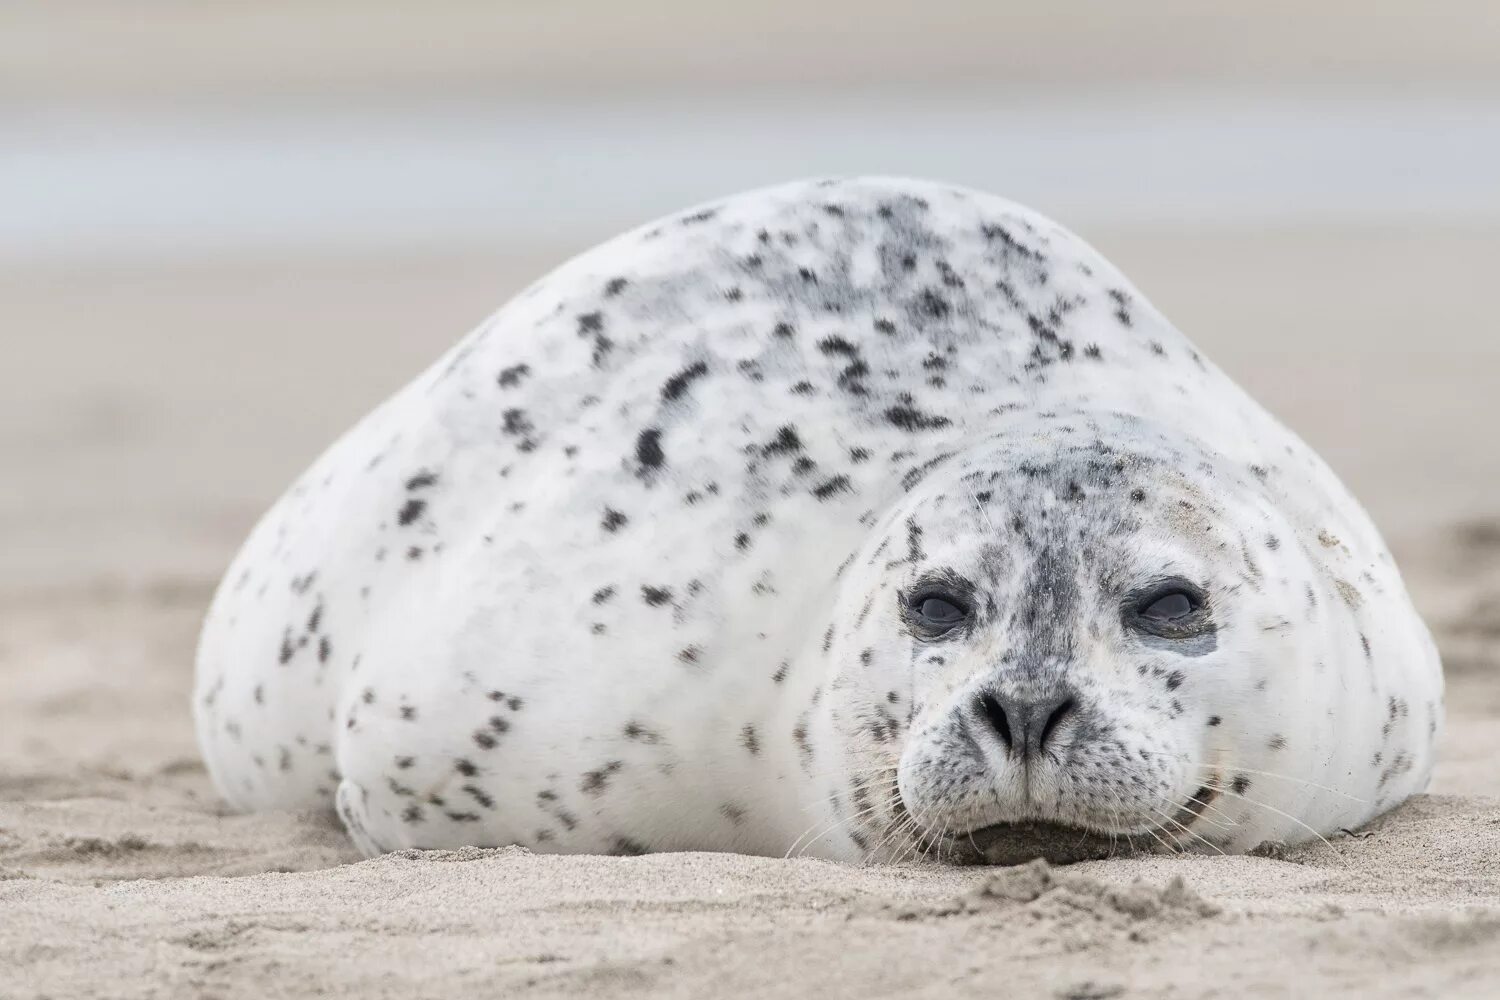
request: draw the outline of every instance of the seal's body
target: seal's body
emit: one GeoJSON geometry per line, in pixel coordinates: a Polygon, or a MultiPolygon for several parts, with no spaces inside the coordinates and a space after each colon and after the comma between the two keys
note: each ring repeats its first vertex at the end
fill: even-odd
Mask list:
{"type": "Polygon", "coordinates": [[[201,638],[195,704],[200,742],[217,786],[239,808],[305,808],[333,802],[362,850],[511,844],[564,853],[704,849],[871,860],[920,849],[958,858],[1024,822],[1232,851],[1357,825],[1425,786],[1442,717],[1439,659],[1376,529],[1324,464],[1203,357],[1106,260],[1058,225],[992,196],[914,180],[864,179],[796,184],[739,196],[632,232],[573,260],[522,294],[331,448],[259,524],[220,587],[201,638]]]}

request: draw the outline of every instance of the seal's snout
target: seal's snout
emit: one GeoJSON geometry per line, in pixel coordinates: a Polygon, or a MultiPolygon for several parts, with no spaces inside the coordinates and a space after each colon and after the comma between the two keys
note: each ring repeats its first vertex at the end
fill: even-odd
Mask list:
{"type": "Polygon", "coordinates": [[[1035,756],[1065,737],[1066,724],[1077,712],[1077,702],[1072,690],[1056,686],[1039,697],[1028,698],[987,692],[980,694],[976,701],[976,713],[997,737],[1006,753],[1015,757],[1035,756]]]}

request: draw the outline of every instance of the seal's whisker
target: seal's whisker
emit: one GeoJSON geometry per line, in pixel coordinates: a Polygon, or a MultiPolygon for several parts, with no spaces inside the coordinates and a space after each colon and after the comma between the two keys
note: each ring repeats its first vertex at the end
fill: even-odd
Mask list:
{"type": "Polygon", "coordinates": [[[899,818],[893,818],[886,821],[883,827],[883,832],[879,840],[865,851],[865,858],[866,862],[872,861],[877,853],[902,825],[908,822],[913,822],[908,814],[899,818]]]}
{"type": "Polygon", "coordinates": [[[795,856],[799,858],[804,857],[821,841],[838,831],[842,827],[860,818],[856,816],[850,816],[833,824],[807,840],[796,852],[795,856]]]}
{"type": "MultiPolygon", "coordinates": [[[[1125,835],[1131,850],[1133,854],[1139,851],[1134,843],[1133,834],[1127,827],[1125,835]]],[[[1117,793],[1116,796],[1123,806],[1123,801],[1117,793]]]]}
{"type": "MultiPolygon", "coordinates": [[[[790,858],[793,853],[797,851],[798,847],[814,830],[818,828],[820,823],[826,822],[826,816],[821,816],[802,832],[792,843],[782,858],[790,858]]],[[[808,806],[804,810],[813,808],[813,806],[808,806]]]]}
{"type": "Polygon", "coordinates": [[[890,848],[893,859],[900,861],[909,861],[912,849],[921,836],[924,828],[914,818],[910,818],[910,822],[903,824],[897,831],[897,836],[894,842],[902,846],[890,848]]]}
{"type": "Polygon", "coordinates": [[[1105,788],[1114,799],[1114,804],[1110,806],[1111,818],[1111,830],[1110,830],[1112,853],[1117,842],[1117,837],[1121,835],[1125,836],[1132,852],[1136,852],[1129,830],[1123,830],[1122,811],[1123,802],[1117,790],[1110,788],[1105,788]]]}
{"type": "MultiPolygon", "coordinates": [[[[836,821],[809,839],[802,849],[802,854],[815,843],[839,827],[868,815],[880,808],[880,803],[876,803],[836,821]]],[[[798,845],[817,824],[815,822],[811,828],[796,839],[783,857],[788,858],[797,850],[798,845]]]]}
{"type": "MultiPolygon", "coordinates": [[[[885,781],[874,781],[874,783],[862,784],[862,788],[874,795],[894,789],[897,778],[892,774],[890,779],[885,781]]],[[[792,846],[787,847],[787,851],[783,858],[790,858],[798,845],[802,843],[802,839],[815,830],[818,824],[826,821],[826,816],[820,816],[792,842],[792,846]]],[[[808,802],[808,804],[802,805],[802,811],[806,812],[822,807],[823,802],[808,802]]],[[[840,777],[848,772],[839,771],[831,773],[840,777]]],[[[867,811],[872,811],[879,807],[879,802],[877,802],[867,811]]],[[[826,831],[818,837],[824,837],[830,831],[826,831]]],[[[826,775],[826,777],[832,777],[832,775],[826,775]]]]}
{"type": "Polygon", "coordinates": [[[924,860],[930,860],[933,851],[939,848],[947,835],[947,831],[951,820],[945,822],[937,837],[930,840],[927,848],[924,854],[924,860]]]}
{"type": "Polygon", "coordinates": [[[1196,803],[1202,807],[1199,816],[1207,820],[1206,811],[1210,810],[1217,815],[1218,820],[1214,821],[1220,828],[1238,826],[1239,822],[1232,817],[1228,813],[1211,801],[1198,798],[1194,795],[1188,797],[1188,801],[1196,803]]]}
{"type": "Polygon", "coordinates": [[[1225,852],[1220,848],[1176,819],[1168,813],[1154,806],[1151,806],[1152,811],[1165,818],[1184,833],[1188,834],[1223,856],[1225,852]]]}
{"type": "Polygon", "coordinates": [[[907,839],[906,841],[907,831],[917,829],[919,825],[915,818],[908,814],[899,821],[895,823],[887,833],[871,850],[872,856],[888,843],[894,840],[904,846],[899,850],[892,848],[893,864],[900,856],[902,851],[906,849],[907,839]]]}
{"type": "MultiPolygon", "coordinates": [[[[1123,822],[1124,814],[1130,811],[1126,809],[1123,797],[1117,789],[1108,789],[1116,804],[1112,809],[1114,816],[1114,824],[1121,829],[1121,833],[1126,839],[1132,853],[1138,853],[1139,849],[1134,842],[1134,837],[1129,825],[1123,822]]],[[[1138,830],[1134,833],[1151,833],[1160,844],[1161,838],[1152,833],[1149,823],[1144,831],[1138,830]]]]}
{"type": "Polygon", "coordinates": [[[1369,804],[1367,800],[1343,791],[1303,779],[1280,773],[1241,767],[1227,761],[1222,761],[1211,763],[1192,760],[1180,754],[1167,754],[1144,750],[1139,752],[1154,756],[1168,757],[1192,766],[1206,768],[1214,768],[1279,779],[1300,784],[1343,797],[1360,804],[1369,804]]]}
{"type": "Polygon", "coordinates": [[[1297,818],[1270,805],[1223,787],[1217,787],[1209,785],[1221,794],[1228,795],[1239,799],[1251,805],[1264,809],[1289,820],[1311,833],[1326,846],[1332,849],[1332,844],[1320,833],[1314,828],[1297,818]]]}
{"type": "Polygon", "coordinates": [[[1183,853],[1180,845],[1173,844],[1170,839],[1166,839],[1157,831],[1165,829],[1158,824],[1152,824],[1147,826],[1145,832],[1152,836],[1158,843],[1166,849],[1169,854],[1177,855],[1183,853]]]}
{"type": "Polygon", "coordinates": [[[926,857],[926,847],[930,843],[932,836],[930,829],[917,831],[910,848],[910,861],[924,861],[926,857]]]}
{"type": "Polygon", "coordinates": [[[817,772],[804,774],[806,778],[813,781],[829,778],[852,778],[857,780],[853,783],[859,783],[857,779],[863,779],[868,782],[871,775],[877,776],[886,771],[891,771],[890,780],[894,782],[898,776],[890,768],[873,768],[865,771],[830,770],[825,772],[817,772]]]}
{"type": "MultiPolygon", "coordinates": [[[[1187,801],[1198,804],[1201,808],[1197,814],[1198,818],[1220,830],[1226,830],[1239,824],[1211,803],[1193,796],[1188,796],[1187,801]],[[1204,810],[1212,809],[1219,814],[1220,820],[1207,816],[1204,810]]],[[[1162,793],[1156,793],[1159,800],[1169,806],[1179,810],[1183,808],[1181,803],[1162,793]]]]}
{"type": "Polygon", "coordinates": [[[965,480],[965,484],[977,510],[981,513],[991,533],[995,533],[995,527],[990,517],[986,508],[979,498],[977,493],[974,489],[972,482],[965,480]]]}
{"type": "Polygon", "coordinates": [[[892,856],[894,863],[909,863],[913,858],[914,849],[920,835],[915,827],[905,832],[900,841],[901,847],[892,849],[892,856]]]}

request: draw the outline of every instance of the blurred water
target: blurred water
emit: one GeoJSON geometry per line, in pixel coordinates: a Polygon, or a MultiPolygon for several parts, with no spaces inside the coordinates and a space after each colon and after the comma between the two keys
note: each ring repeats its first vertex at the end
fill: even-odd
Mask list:
{"type": "Polygon", "coordinates": [[[933,176],[1002,193],[1075,225],[1100,222],[1493,221],[1500,219],[1500,104],[1431,99],[1358,101],[1203,95],[1192,99],[1124,95],[1020,104],[956,99],[714,103],[386,106],[375,108],[279,105],[203,113],[8,113],[0,119],[0,261],[53,262],[299,249],[338,252],[462,245],[505,246],[582,244],[666,212],[732,191],[807,175],[881,173],[933,176]]]}

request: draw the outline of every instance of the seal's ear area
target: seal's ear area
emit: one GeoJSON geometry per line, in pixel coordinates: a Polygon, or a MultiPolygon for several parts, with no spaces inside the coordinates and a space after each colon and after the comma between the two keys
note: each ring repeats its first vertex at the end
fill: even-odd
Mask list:
{"type": "Polygon", "coordinates": [[[1136,590],[1126,598],[1122,608],[1122,621],[1126,629],[1166,639],[1191,639],[1214,630],[1214,624],[1206,592],[1199,586],[1183,578],[1173,577],[1155,581],[1136,590]]]}

